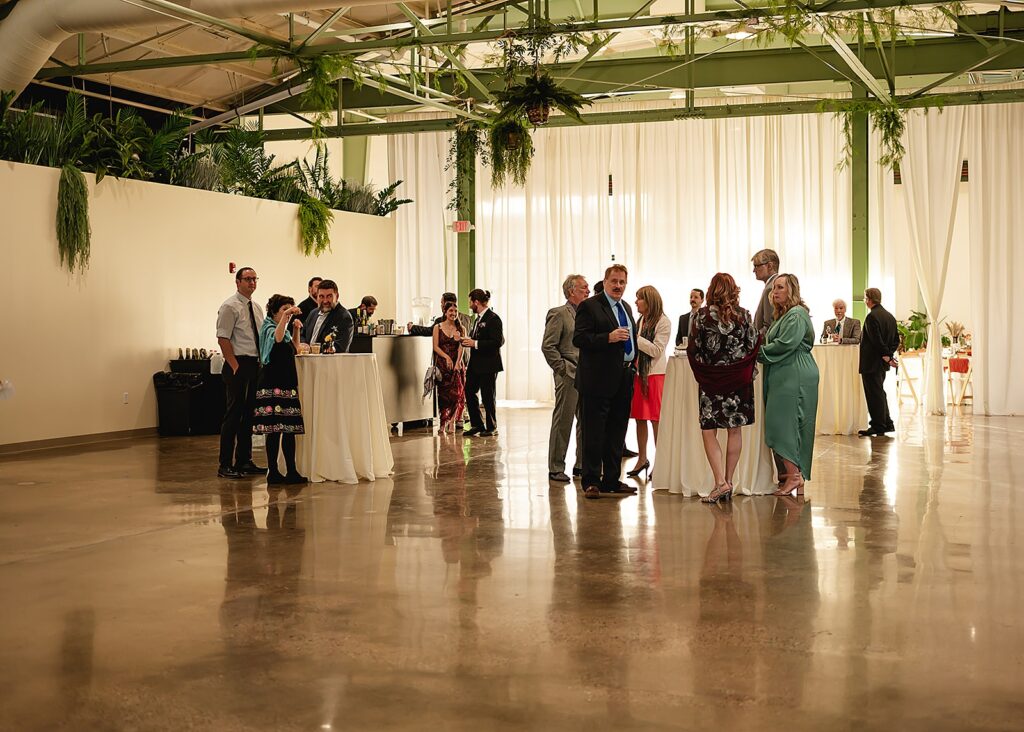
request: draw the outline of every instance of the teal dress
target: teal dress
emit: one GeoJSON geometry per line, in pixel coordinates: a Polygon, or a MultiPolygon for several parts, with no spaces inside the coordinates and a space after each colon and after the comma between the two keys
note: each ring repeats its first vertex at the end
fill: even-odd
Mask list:
{"type": "Polygon", "coordinates": [[[810,480],[818,396],[819,371],[811,352],[816,337],[807,309],[796,305],[770,326],[759,355],[759,362],[766,364],[764,380],[765,419],[765,442],[776,454],[798,466],[805,479],[810,480]]]}

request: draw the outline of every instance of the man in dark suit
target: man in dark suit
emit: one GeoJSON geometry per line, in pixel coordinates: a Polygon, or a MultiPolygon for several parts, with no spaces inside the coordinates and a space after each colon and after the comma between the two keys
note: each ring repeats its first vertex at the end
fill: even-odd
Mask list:
{"type": "Polygon", "coordinates": [[[490,292],[477,288],[469,293],[470,307],[476,316],[476,320],[469,334],[462,339],[463,346],[472,351],[467,370],[465,393],[472,428],[465,431],[464,436],[492,436],[497,434],[496,417],[496,380],[503,367],[500,350],[504,344],[503,325],[500,317],[489,308],[490,292]],[[479,390],[486,415],[486,425],[481,418],[477,394],[479,390]]]}
{"type": "Polygon", "coordinates": [[[298,304],[300,311],[300,315],[296,317],[304,322],[309,313],[318,308],[317,297],[317,292],[319,284],[324,278],[315,276],[308,281],[308,292],[309,296],[298,304]]]}
{"type": "Polygon", "coordinates": [[[369,321],[373,316],[378,305],[377,299],[371,295],[367,295],[362,298],[359,308],[355,308],[348,310],[354,322],[369,321]]]}
{"type": "Polygon", "coordinates": [[[692,309],[689,313],[685,313],[679,317],[677,334],[675,342],[676,346],[680,346],[683,338],[688,337],[691,317],[695,314],[703,304],[705,295],[703,290],[696,288],[690,291],[689,303],[692,309]]]}
{"type": "Polygon", "coordinates": [[[341,353],[348,352],[353,338],[354,327],[351,315],[339,302],[337,284],[331,280],[324,280],[319,283],[317,294],[318,308],[310,313],[305,319],[301,337],[303,343],[323,345],[329,336],[336,352],[341,353]]]}
{"type": "Polygon", "coordinates": [[[580,351],[575,383],[582,401],[583,449],[582,483],[586,499],[599,498],[601,493],[621,494],[636,492],[633,488],[619,481],[625,436],[628,425],[638,350],[636,339],[636,325],[629,305],[622,301],[628,275],[625,266],[615,264],[606,269],[602,292],[582,302],[577,310],[573,343],[580,351]]]}
{"type": "Polygon", "coordinates": [[[899,334],[895,318],[881,306],[881,292],[876,288],[868,288],[864,294],[864,302],[870,311],[864,321],[860,352],[859,371],[861,375],[870,418],[869,429],[859,431],[859,436],[871,436],[882,435],[895,430],[890,414],[884,388],[884,382],[888,369],[897,365],[894,355],[899,346],[899,334]]]}

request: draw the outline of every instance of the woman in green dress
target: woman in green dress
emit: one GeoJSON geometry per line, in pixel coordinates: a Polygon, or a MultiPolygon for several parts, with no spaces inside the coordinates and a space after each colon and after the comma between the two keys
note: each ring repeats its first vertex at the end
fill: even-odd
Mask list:
{"type": "Polygon", "coordinates": [[[811,353],[815,336],[807,307],[801,298],[798,279],[793,274],[780,274],[774,281],[771,296],[775,319],[768,331],[758,359],[766,365],[764,383],[766,444],[781,458],[786,472],[778,477],[781,485],[773,495],[803,494],[804,480],[810,479],[818,395],[819,371],[811,353]]]}

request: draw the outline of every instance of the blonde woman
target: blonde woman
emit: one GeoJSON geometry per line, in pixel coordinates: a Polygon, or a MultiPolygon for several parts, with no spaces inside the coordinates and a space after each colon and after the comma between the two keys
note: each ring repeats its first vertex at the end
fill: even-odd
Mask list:
{"type": "Polygon", "coordinates": [[[650,469],[650,462],[647,455],[648,435],[648,422],[650,422],[656,444],[657,440],[664,381],[667,368],[667,349],[671,334],[671,320],[663,313],[663,302],[659,292],[652,286],[643,286],[637,291],[636,306],[640,317],[637,342],[639,353],[637,374],[634,385],[630,416],[635,420],[638,444],[638,457],[634,468],[626,473],[631,477],[638,477],[642,471],[648,477],[650,469]]]}
{"type": "Polygon", "coordinates": [[[782,461],[785,473],[779,476],[781,485],[773,495],[803,495],[804,479],[810,479],[814,440],[819,376],[817,365],[811,354],[815,333],[807,307],[801,298],[798,278],[791,274],[780,274],[773,283],[771,295],[774,317],[758,360],[767,365],[764,383],[765,413],[765,442],[782,461]]]}

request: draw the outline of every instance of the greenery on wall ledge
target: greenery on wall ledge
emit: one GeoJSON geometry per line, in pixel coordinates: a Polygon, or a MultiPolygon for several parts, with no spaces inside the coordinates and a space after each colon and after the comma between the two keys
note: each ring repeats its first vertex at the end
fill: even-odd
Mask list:
{"type": "MultiPolygon", "coordinates": [[[[265,150],[263,133],[239,126],[220,134],[207,129],[189,138],[187,118],[172,115],[159,130],[153,131],[135,111],[121,109],[113,118],[98,114],[88,117],[84,97],[69,93],[64,112],[48,113],[38,103],[21,110],[13,108],[14,94],[0,91],[0,160],[61,168],[55,222],[61,264],[72,272],[85,272],[91,255],[88,190],[83,173],[95,173],[97,185],[107,176],[149,181],[299,204],[300,248],[311,257],[330,249],[329,232],[333,209],[386,217],[410,199],[397,199],[398,181],[379,191],[371,185],[350,184],[343,180],[311,188],[303,178],[301,161],[278,164],[265,150]]],[[[324,172],[327,168],[327,148],[318,145],[318,164],[324,172]]]]}

